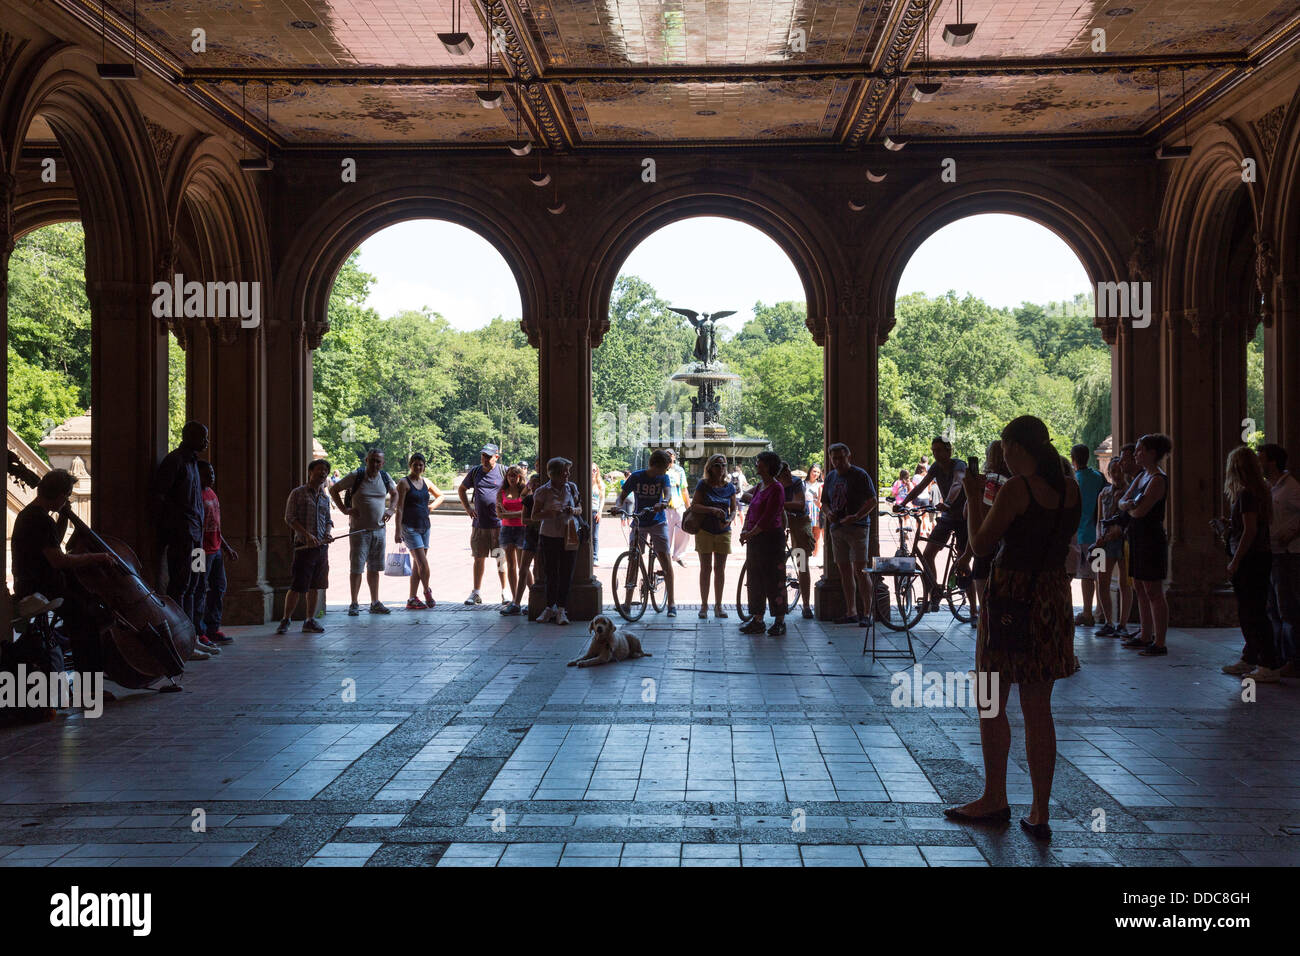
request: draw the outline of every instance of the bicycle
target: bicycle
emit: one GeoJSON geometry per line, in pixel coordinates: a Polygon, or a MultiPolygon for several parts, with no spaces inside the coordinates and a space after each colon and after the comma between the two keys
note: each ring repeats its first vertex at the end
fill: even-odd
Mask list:
{"type": "MultiPolygon", "coordinates": [[[[786,615],[793,615],[797,609],[801,598],[799,575],[801,561],[806,571],[808,558],[807,554],[796,554],[794,548],[787,544],[785,551],[784,562],[786,574],[786,615]]],[[[738,616],[742,622],[748,623],[752,618],[749,609],[745,585],[748,563],[747,557],[741,568],[737,586],[736,607],[738,616]]]]}
{"type": "MultiPolygon", "coordinates": [[[[616,610],[625,621],[634,622],[641,618],[650,603],[658,614],[666,605],[666,587],[663,569],[655,569],[655,553],[652,548],[646,555],[646,536],[639,524],[633,528],[632,545],[618,556],[613,566],[611,582],[612,598],[616,610]],[[619,581],[626,581],[621,587],[619,581]]],[[[637,514],[638,521],[648,522],[653,516],[654,508],[646,508],[637,514]]]]}
{"type": "MultiPolygon", "coordinates": [[[[894,631],[907,631],[916,625],[926,611],[927,575],[918,558],[916,562],[917,572],[913,574],[900,574],[892,577],[892,591],[899,618],[895,621],[892,614],[882,615],[877,618],[880,624],[894,631]]],[[[924,509],[914,508],[894,512],[881,510],[877,512],[878,516],[886,519],[893,518],[898,522],[897,536],[899,544],[895,551],[895,557],[916,557],[907,545],[906,524],[909,518],[915,519],[918,534],[920,530],[920,512],[924,509]]]]}
{"type": "MultiPolygon", "coordinates": [[[[970,605],[966,589],[971,586],[969,572],[962,574],[957,572],[960,556],[957,550],[955,536],[949,540],[935,557],[935,567],[943,584],[936,587],[934,578],[921,562],[919,543],[930,541],[929,536],[921,533],[921,518],[926,515],[935,515],[940,513],[936,505],[897,511],[893,513],[901,518],[912,517],[917,518],[917,527],[909,547],[905,544],[900,531],[900,545],[896,552],[897,556],[912,556],[916,558],[920,572],[918,579],[911,582],[913,587],[912,602],[921,608],[917,618],[928,610],[928,595],[939,589],[942,593],[941,600],[945,600],[954,618],[963,623],[971,623],[974,619],[974,612],[970,605]],[[914,591],[918,582],[922,588],[919,594],[914,591]]],[[[899,631],[891,622],[881,621],[888,626],[899,631]]]]}

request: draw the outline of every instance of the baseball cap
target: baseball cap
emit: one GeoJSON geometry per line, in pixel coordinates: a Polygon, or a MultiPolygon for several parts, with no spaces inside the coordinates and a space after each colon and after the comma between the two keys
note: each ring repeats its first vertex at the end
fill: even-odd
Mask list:
{"type": "Polygon", "coordinates": [[[480,453],[495,456],[499,455],[499,449],[497,445],[490,443],[483,445],[480,453]]]}

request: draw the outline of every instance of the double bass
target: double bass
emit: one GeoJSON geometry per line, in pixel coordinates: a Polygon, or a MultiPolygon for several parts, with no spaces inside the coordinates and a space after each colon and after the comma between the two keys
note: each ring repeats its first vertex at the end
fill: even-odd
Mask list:
{"type": "Polygon", "coordinates": [[[72,572],[83,589],[105,609],[108,619],[99,632],[106,677],[121,685],[130,688],[148,688],[164,680],[159,692],[177,692],[183,689],[173,680],[184,671],[184,664],[195,647],[196,633],[192,622],[176,602],[164,594],[157,593],[144,581],[139,558],[131,548],[119,539],[98,534],[66,505],[59,513],[73,525],[74,533],[68,544],[67,553],[105,553],[115,559],[111,564],[80,567],[72,572]]]}

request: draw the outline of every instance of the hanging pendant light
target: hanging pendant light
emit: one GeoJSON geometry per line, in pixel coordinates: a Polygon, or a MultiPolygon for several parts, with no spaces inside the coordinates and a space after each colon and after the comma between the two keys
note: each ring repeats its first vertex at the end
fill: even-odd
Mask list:
{"type": "Polygon", "coordinates": [[[449,53],[455,56],[464,56],[469,54],[474,46],[474,42],[468,33],[461,30],[460,0],[456,0],[452,13],[451,32],[437,33],[437,36],[449,53]]]}
{"type": "Polygon", "coordinates": [[[867,169],[865,173],[867,180],[873,183],[878,183],[884,181],[887,177],[887,173],[876,173],[869,169],[867,169]]]}
{"type": "Polygon", "coordinates": [[[539,188],[544,187],[551,182],[551,177],[549,173],[544,173],[542,169],[542,159],[539,152],[537,171],[529,176],[530,181],[539,188]]]}
{"type": "Polygon", "coordinates": [[[925,1],[923,8],[922,25],[923,74],[926,79],[915,84],[912,94],[915,102],[927,102],[934,99],[943,84],[939,82],[930,80],[929,67],[929,33],[928,29],[929,19],[929,0],[925,1]]]}
{"type": "MultiPolygon", "coordinates": [[[[1183,146],[1167,146],[1161,145],[1157,150],[1157,158],[1161,160],[1178,160],[1190,158],[1192,154],[1192,149],[1187,140],[1187,110],[1186,97],[1185,70],[1182,70],[1182,104],[1183,126],[1183,146]]],[[[1160,75],[1157,69],[1158,127],[1162,124],[1162,114],[1160,108],[1160,75]]]]}
{"type": "Polygon", "coordinates": [[[132,4],[132,61],[128,63],[107,63],[106,48],[106,14],[104,0],[101,0],[101,61],[96,66],[98,75],[101,79],[115,81],[139,79],[136,69],[137,51],[137,37],[136,4],[135,0],[132,4]]]}
{"type": "Polygon", "coordinates": [[[952,46],[962,46],[970,42],[978,24],[964,22],[963,9],[963,0],[957,0],[957,23],[946,24],[942,36],[945,42],[952,46]]]}
{"type": "Polygon", "coordinates": [[[515,106],[516,110],[516,138],[507,144],[510,151],[514,156],[523,157],[529,155],[532,150],[532,141],[522,137],[520,124],[522,109],[522,96],[518,94],[519,88],[516,84],[515,106]]]}
{"type": "Polygon", "coordinates": [[[555,187],[553,204],[547,207],[547,211],[553,215],[561,215],[565,210],[566,204],[561,202],[558,198],[558,182],[555,187]]]}
{"type": "Polygon", "coordinates": [[[884,146],[891,151],[900,151],[907,145],[907,141],[901,137],[901,78],[895,81],[896,92],[895,101],[895,132],[891,135],[887,134],[883,142],[884,146]]]}
{"type": "MultiPolygon", "coordinates": [[[[268,172],[274,167],[270,157],[270,145],[269,138],[270,122],[269,107],[270,99],[269,94],[270,84],[268,80],[265,85],[266,89],[266,114],[265,119],[268,132],[268,139],[264,151],[265,155],[260,158],[241,158],[239,162],[240,169],[246,172],[268,172]]],[[[247,127],[246,94],[246,86],[241,84],[241,111],[243,115],[245,129],[247,127]]]]}
{"type": "Polygon", "coordinates": [[[487,43],[487,87],[476,91],[476,95],[481,106],[487,109],[497,109],[503,99],[504,91],[493,88],[491,71],[492,59],[492,43],[487,43]]]}

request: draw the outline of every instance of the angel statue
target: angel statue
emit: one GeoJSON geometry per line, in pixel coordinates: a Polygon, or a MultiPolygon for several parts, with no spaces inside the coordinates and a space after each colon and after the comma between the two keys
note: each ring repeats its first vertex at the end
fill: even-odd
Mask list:
{"type": "Polygon", "coordinates": [[[735,314],[735,310],[701,314],[690,310],[668,307],[674,312],[687,318],[696,329],[697,337],[693,352],[694,358],[707,368],[716,364],[717,354],[715,331],[716,323],[719,319],[735,314]]]}

